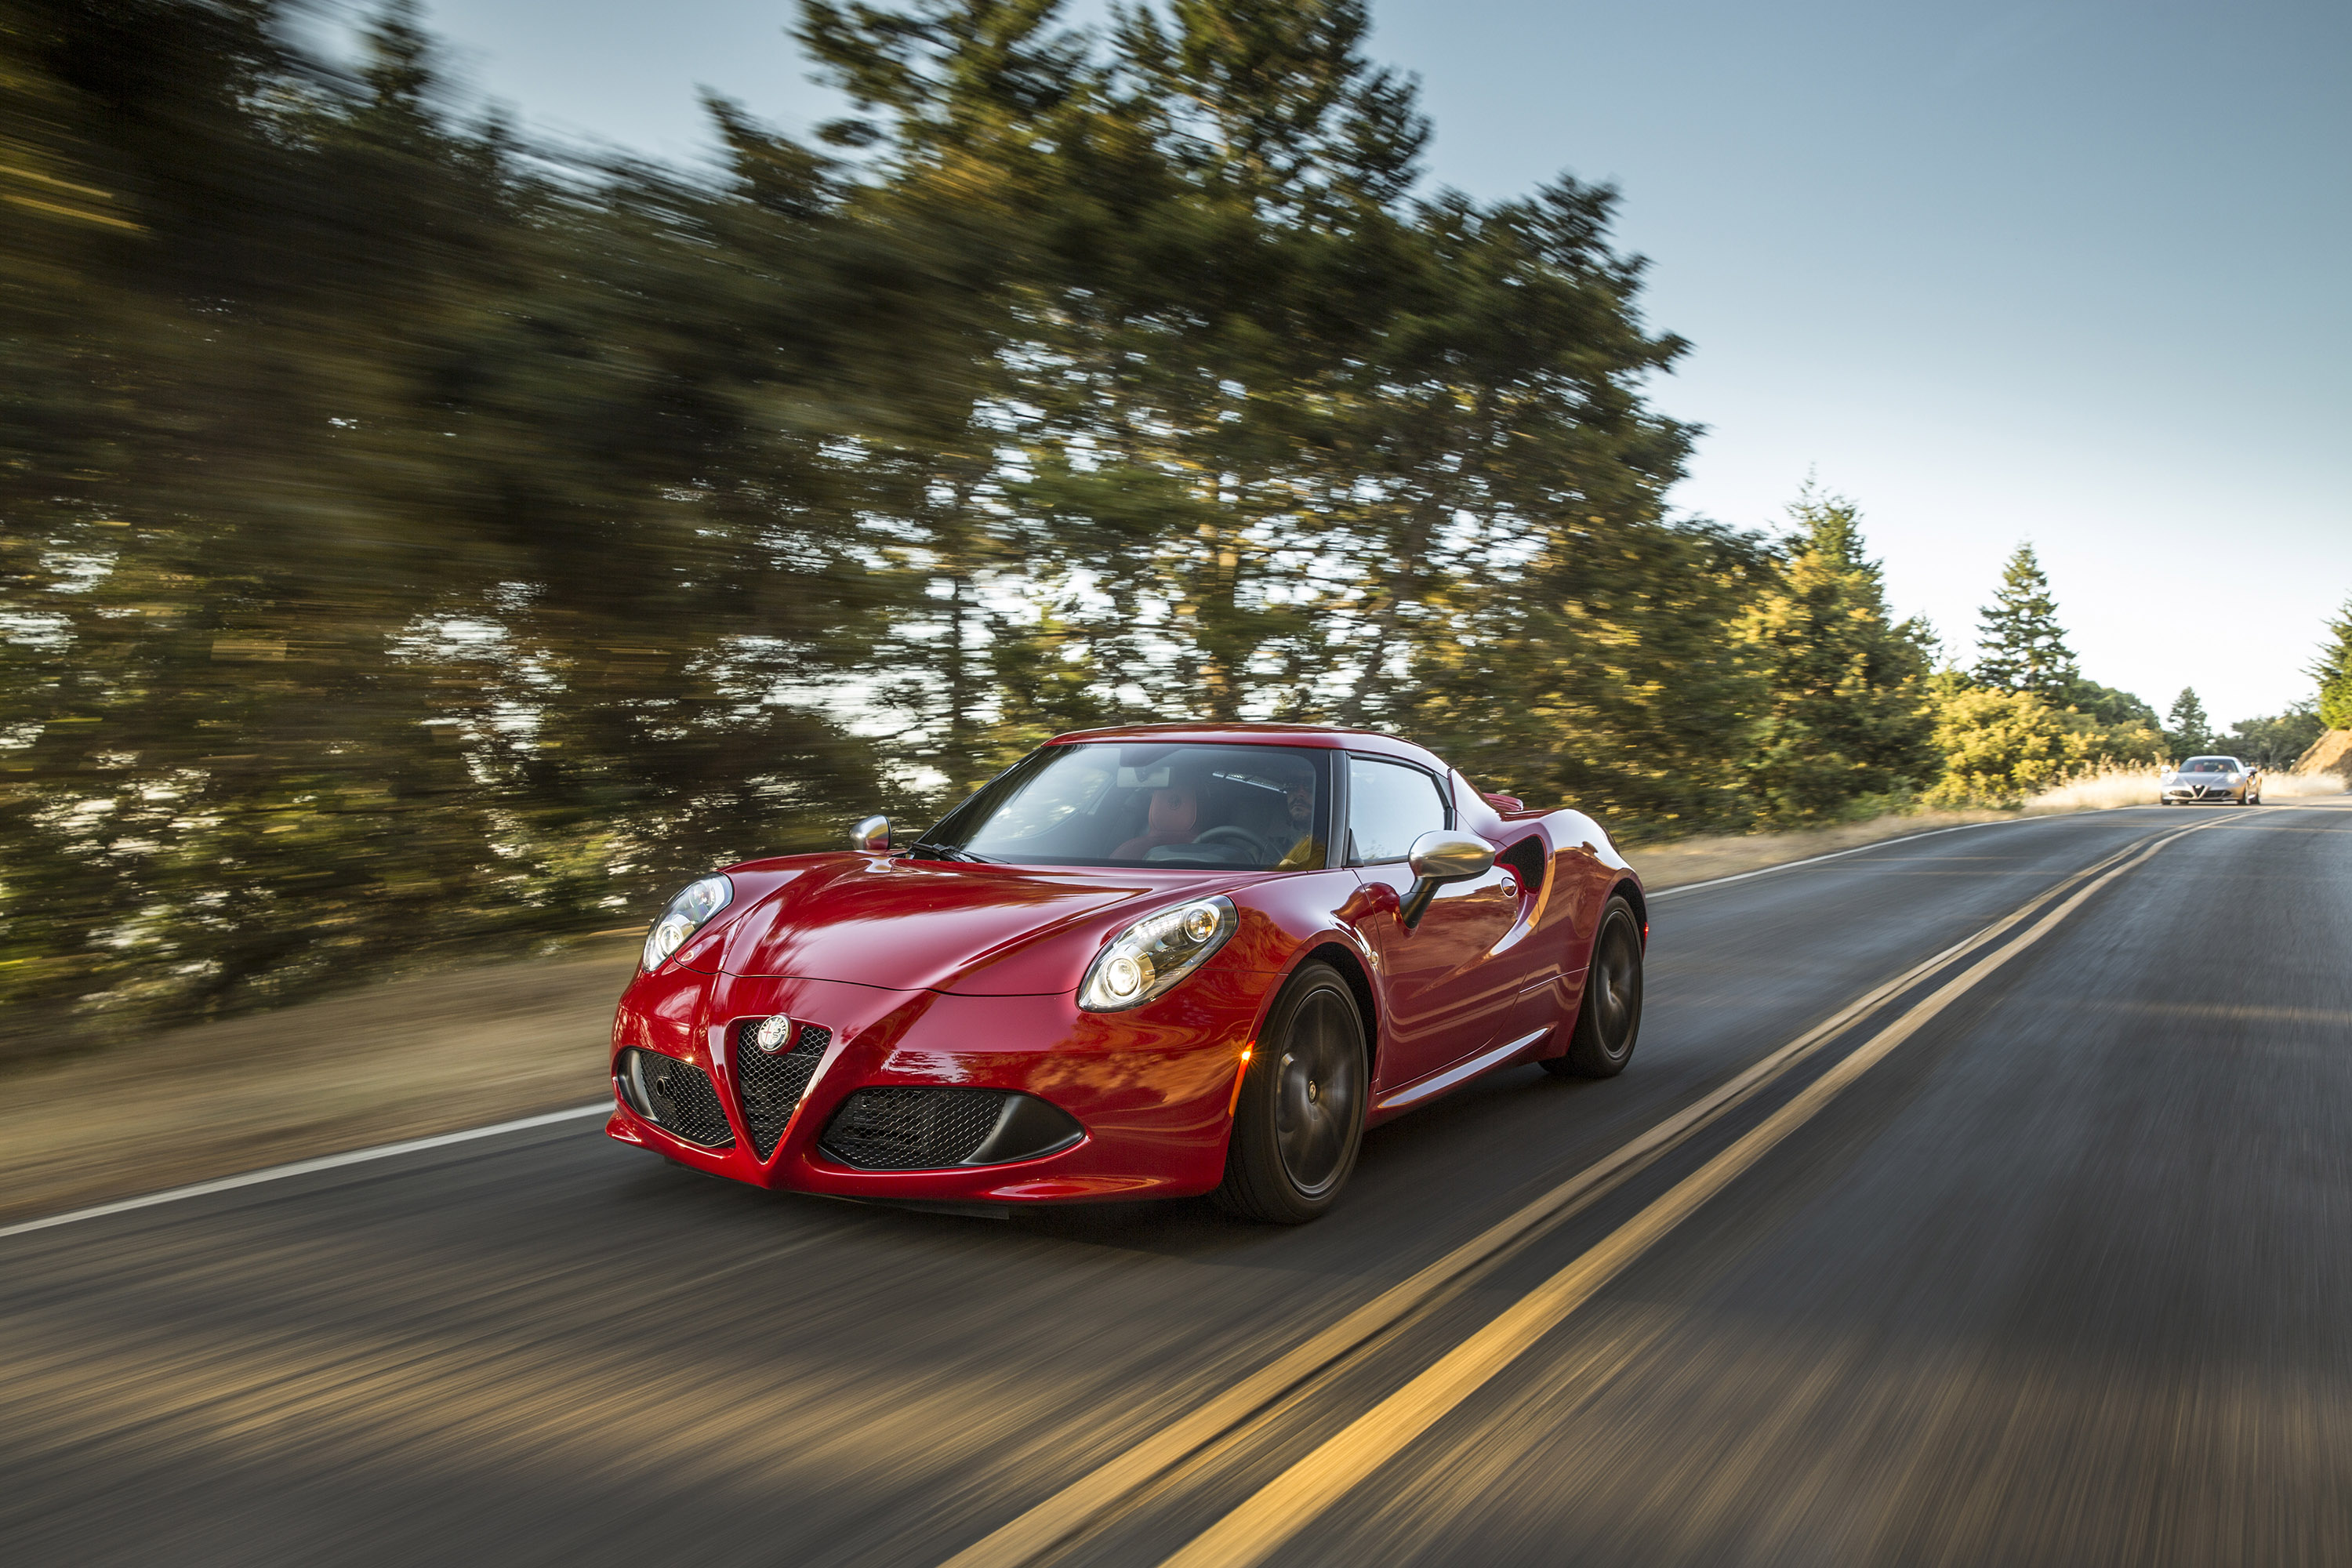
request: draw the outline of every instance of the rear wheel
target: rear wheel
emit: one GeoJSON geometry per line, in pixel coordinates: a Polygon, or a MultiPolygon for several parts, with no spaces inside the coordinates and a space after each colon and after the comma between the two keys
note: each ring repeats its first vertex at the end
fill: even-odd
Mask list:
{"type": "Polygon", "coordinates": [[[1603,910],[1587,976],[1585,989],[1569,1049],[1560,1056],[1544,1059],[1540,1065],[1554,1075],[1604,1079],[1621,1074],[1630,1058],[1638,1037],[1643,1000],[1643,950],[1641,927],[1627,900],[1613,896],[1603,910]]]}
{"type": "Polygon", "coordinates": [[[1240,1089],[1223,1182],[1211,1196],[1220,1207],[1239,1216],[1268,1223],[1300,1224],[1318,1217],[1331,1205],[1353,1168],[1360,1144],[1368,1076],[1365,1027],[1354,993],[1338,971],[1327,964],[1313,962],[1292,976],[1269,1015],[1240,1089]]]}

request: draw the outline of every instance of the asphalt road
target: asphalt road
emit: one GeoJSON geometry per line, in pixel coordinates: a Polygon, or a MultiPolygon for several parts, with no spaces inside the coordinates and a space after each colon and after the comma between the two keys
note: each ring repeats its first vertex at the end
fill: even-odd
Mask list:
{"type": "Polygon", "coordinates": [[[1088,1477],[1894,977],[2044,893],[2040,936],[1966,985],[1967,957],[1925,976],[1622,1182],[1556,1219],[1081,1525],[1050,1562],[1155,1565],[1237,1519],[1276,1521],[1257,1555],[1280,1563],[2345,1563],[2352,1552],[2352,803],[2203,812],[2139,809],[1953,831],[1661,899],[1654,912],[1645,1032],[1623,1079],[1576,1084],[1514,1069],[1374,1133],[1341,1210],[1304,1230],[1249,1228],[1193,1203],[974,1220],[767,1194],[689,1176],[573,1122],[0,1239],[0,1562],[939,1564],[1088,1477]],[[1385,1449],[1365,1437],[1557,1282],[1612,1257],[1612,1271],[1496,1366],[1456,1384],[1385,1449]],[[2076,876],[2132,844],[2197,826],[2095,887],[2076,876]],[[1284,1487],[1311,1471],[1328,1482],[1312,1507],[1286,1506],[1284,1487]],[[1699,1201],[1677,1203],[1748,1147],[1763,1148],[1699,1201]]]}

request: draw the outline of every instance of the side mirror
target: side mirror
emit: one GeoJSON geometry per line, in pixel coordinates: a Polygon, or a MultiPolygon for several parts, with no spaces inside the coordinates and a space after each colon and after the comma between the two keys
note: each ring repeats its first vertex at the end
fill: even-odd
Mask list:
{"type": "Polygon", "coordinates": [[[1412,844],[1407,861],[1416,879],[1400,905],[1399,918],[1407,930],[1415,928],[1442,884],[1481,877],[1493,866],[1495,849],[1480,838],[1454,832],[1433,831],[1422,835],[1412,844]]]}
{"type": "Polygon", "coordinates": [[[890,823],[886,816],[874,816],[861,821],[852,829],[852,844],[855,848],[870,853],[886,853],[891,847],[892,837],[890,823]]]}

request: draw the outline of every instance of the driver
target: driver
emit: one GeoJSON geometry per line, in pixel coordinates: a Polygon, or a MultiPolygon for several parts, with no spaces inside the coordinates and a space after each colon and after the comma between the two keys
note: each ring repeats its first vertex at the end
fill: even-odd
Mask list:
{"type": "Polygon", "coordinates": [[[1200,788],[1194,782],[1172,780],[1169,784],[1152,791],[1144,834],[1122,843],[1113,854],[1115,859],[1143,859],[1150,849],[1165,845],[1193,843],[1200,817],[1200,788]]]}

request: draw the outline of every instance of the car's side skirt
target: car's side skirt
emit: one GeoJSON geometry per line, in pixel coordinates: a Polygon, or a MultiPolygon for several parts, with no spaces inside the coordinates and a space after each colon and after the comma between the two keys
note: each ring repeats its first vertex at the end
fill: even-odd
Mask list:
{"type": "Polygon", "coordinates": [[[1555,1026],[1545,1026],[1476,1055],[1376,1100],[1370,1113],[1376,1119],[1399,1114],[1444,1095],[1470,1079],[1532,1051],[1551,1035],[1555,1026]]]}

